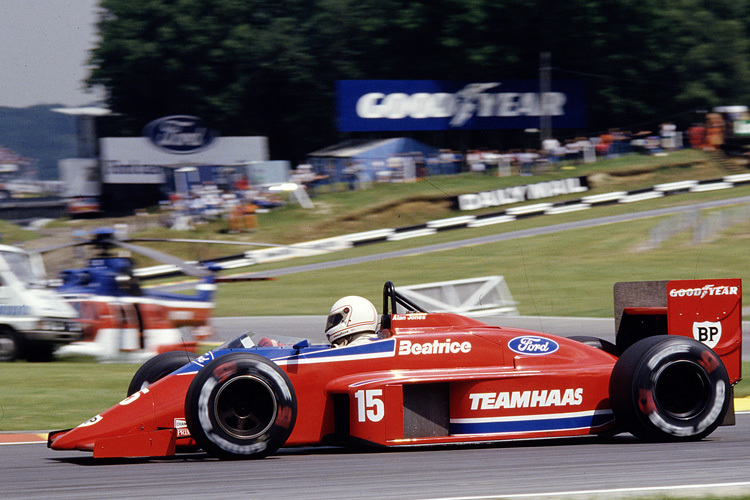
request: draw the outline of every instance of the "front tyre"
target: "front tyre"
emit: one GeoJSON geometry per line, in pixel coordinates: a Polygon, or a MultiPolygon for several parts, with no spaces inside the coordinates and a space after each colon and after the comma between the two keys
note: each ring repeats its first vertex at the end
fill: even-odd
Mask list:
{"type": "Polygon", "coordinates": [[[9,362],[14,361],[22,356],[24,350],[23,341],[18,333],[9,328],[0,328],[0,362],[9,362]]]}
{"type": "Polygon", "coordinates": [[[720,358],[707,346],[690,338],[674,336],[653,336],[637,342],[627,349],[616,363],[611,376],[609,389],[611,405],[617,420],[622,427],[641,439],[653,441],[680,441],[699,440],[713,432],[722,422],[728,410],[732,393],[728,375],[720,358]]]}
{"type": "Polygon", "coordinates": [[[192,437],[210,455],[226,459],[261,458],[273,453],[284,444],[292,431],[296,420],[297,406],[296,395],[287,375],[274,363],[256,354],[239,352],[225,355],[210,362],[198,372],[188,389],[185,402],[186,423],[192,437]]]}

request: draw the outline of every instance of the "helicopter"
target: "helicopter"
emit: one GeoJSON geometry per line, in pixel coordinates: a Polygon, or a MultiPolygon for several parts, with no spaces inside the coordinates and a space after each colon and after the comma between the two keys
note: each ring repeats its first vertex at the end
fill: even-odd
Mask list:
{"type": "MultiPolygon", "coordinates": [[[[59,348],[57,354],[83,354],[105,359],[128,359],[139,361],[160,353],[173,350],[196,352],[199,342],[209,338],[213,331],[209,321],[214,307],[213,298],[217,283],[239,280],[214,275],[217,267],[209,265],[195,265],[163,252],[131,243],[140,240],[121,237],[114,229],[99,228],[92,231],[90,239],[40,250],[45,253],[69,247],[90,246],[96,248],[96,256],[89,258],[86,267],[62,271],[55,289],[62,298],[77,310],[83,329],[83,340],[59,348]],[[193,294],[173,293],[143,287],[134,270],[132,258],[116,255],[114,249],[123,249],[178,268],[180,273],[200,279],[193,294]]],[[[249,277],[242,280],[270,279],[249,277]]]]}

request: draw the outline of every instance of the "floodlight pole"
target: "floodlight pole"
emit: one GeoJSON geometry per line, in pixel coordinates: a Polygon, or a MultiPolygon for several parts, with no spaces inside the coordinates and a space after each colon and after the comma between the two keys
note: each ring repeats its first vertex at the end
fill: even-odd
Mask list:
{"type": "Polygon", "coordinates": [[[551,91],[551,70],[550,66],[551,54],[548,52],[540,52],[540,59],[539,67],[540,81],[540,142],[544,141],[552,136],[551,118],[548,113],[548,108],[545,104],[545,98],[551,91]]]}

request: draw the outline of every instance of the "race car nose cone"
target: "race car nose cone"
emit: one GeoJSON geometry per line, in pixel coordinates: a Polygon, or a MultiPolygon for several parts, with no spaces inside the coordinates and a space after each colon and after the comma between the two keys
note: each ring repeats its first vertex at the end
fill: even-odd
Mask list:
{"type": "Polygon", "coordinates": [[[184,394],[190,382],[191,377],[167,377],[133,394],[107,410],[72,429],[52,432],[48,435],[48,447],[54,450],[76,450],[94,452],[94,456],[157,456],[167,454],[174,449],[174,443],[176,420],[184,421],[184,394]]]}
{"type": "Polygon", "coordinates": [[[96,442],[104,438],[124,435],[137,428],[150,430],[154,428],[153,419],[153,401],[148,390],[135,393],[111,408],[72,429],[65,431],[51,432],[48,438],[48,447],[55,450],[70,450],[93,451],[96,442]]]}
{"type": "Polygon", "coordinates": [[[78,426],[77,428],[50,432],[48,438],[47,447],[56,450],[70,450],[93,451],[94,441],[94,436],[90,433],[82,432],[78,426]]]}

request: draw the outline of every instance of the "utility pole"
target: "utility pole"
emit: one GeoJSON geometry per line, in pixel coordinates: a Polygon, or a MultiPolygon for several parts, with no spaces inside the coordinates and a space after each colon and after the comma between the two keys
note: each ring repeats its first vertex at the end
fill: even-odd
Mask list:
{"type": "Polygon", "coordinates": [[[540,139],[541,142],[552,137],[551,118],[548,113],[548,108],[545,104],[545,98],[551,91],[551,71],[550,64],[551,54],[548,52],[542,52],[540,55],[539,69],[540,79],[540,139]]]}

